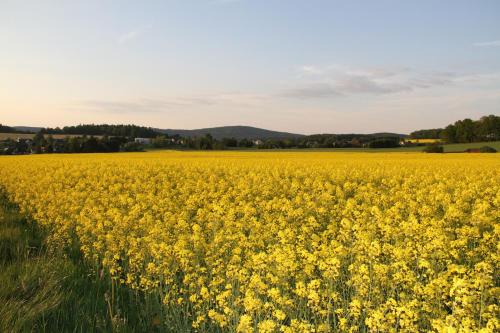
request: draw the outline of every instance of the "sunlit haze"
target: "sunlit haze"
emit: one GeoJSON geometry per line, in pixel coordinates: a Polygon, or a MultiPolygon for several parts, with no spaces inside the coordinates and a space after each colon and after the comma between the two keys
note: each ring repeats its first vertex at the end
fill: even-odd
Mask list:
{"type": "Polygon", "coordinates": [[[483,115],[500,114],[500,1],[336,1],[208,0],[186,1],[19,1],[0,0],[0,123],[12,126],[61,126],[85,123],[130,123],[161,128],[196,128],[231,125],[246,125],[298,133],[363,133],[384,131],[407,133],[417,129],[439,127],[464,118],[477,119],[483,115]]]}

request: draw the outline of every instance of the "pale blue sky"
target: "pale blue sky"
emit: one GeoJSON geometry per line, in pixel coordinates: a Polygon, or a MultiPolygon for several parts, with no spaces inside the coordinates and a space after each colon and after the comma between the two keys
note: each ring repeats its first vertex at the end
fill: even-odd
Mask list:
{"type": "Polygon", "coordinates": [[[458,119],[500,113],[500,0],[411,1],[219,0],[125,1],[18,1],[0,0],[0,122],[11,125],[60,126],[82,123],[130,123],[165,128],[194,128],[228,125],[248,125],[301,133],[335,133],[388,131],[407,132],[422,128],[443,126],[458,119]]]}

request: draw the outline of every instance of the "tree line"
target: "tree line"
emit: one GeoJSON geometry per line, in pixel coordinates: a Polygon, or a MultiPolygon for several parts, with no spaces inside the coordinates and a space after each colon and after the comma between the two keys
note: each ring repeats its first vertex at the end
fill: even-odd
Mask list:
{"type": "Polygon", "coordinates": [[[116,125],[102,124],[98,125],[94,124],[79,124],[81,125],[50,128],[44,128],[39,131],[43,134],[55,134],[78,135],[84,135],[93,136],[102,135],[113,136],[130,137],[134,138],[138,137],[147,138],[153,138],[161,134],[160,132],[150,127],[146,127],[134,125],[116,125]]]}
{"type": "Polygon", "coordinates": [[[380,135],[374,134],[343,134],[339,135],[329,134],[314,135],[295,138],[257,140],[229,138],[215,139],[209,133],[204,136],[182,138],[184,137],[174,136],[170,137],[165,135],[159,136],[151,140],[151,146],[155,148],[171,148],[178,147],[187,149],[206,150],[216,149],[214,150],[244,148],[273,149],[288,149],[292,148],[296,149],[311,148],[361,148],[365,147],[380,148],[400,147],[400,136],[393,134],[385,134],[380,135]]]}
{"type": "Polygon", "coordinates": [[[441,139],[445,142],[450,143],[464,143],[488,141],[496,141],[500,140],[500,117],[492,115],[482,117],[476,121],[468,118],[458,121],[443,128],[421,130],[410,133],[410,137],[416,139],[441,139]]]}
{"type": "MultiPolygon", "coordinates": [[[[209,134],[196,137],[182,137],[178,135],[170,136],[152,128],[133,125],[100,125],[90,124],[83,125],[49,128],[43,128],[31,139],[5,140],[0,143],[0,154],[47,153],[68,153],[138,151],[142,150],[146,147],[159,148],[206,150],[236,149],[241,148],[276,149],[335,148],[385,148],[400,147],[404,136],[390,133],[366,134],[319,134],[283,139],[267,139],[259,140],[227,138],[217,139],[209,134]],[[63,139],[54,139],[55,134],[69,135],[63,139]],[[147,138],[147,142],[135,142],[134,138],[147,138]]],[[[500,141],[500,117],[493,115],[483,117],[476,121],[469,119],[460,120],[443,128],[421,130],[410,133],[410,137],[414,139],[440,139],[448,143],[461,143],[485,141],[500,141]]],[[[14,128],[0,124],[0,133],[25,133],[14,128]]]]}
{"type": "Polygon", "coordinates": [[[18,130],[15,128],[8,126],[4,125],[0,123],[0,133],[17,133],[24,134],[28,134],[31,132],[22,131],[18,130]]]}
{"type": "Polygon", "coordinates": [[[88,136],[69,136],[63,139],[56,139],[51,135],[46,136],[39,132],[31,139],[17,139],[19,140],[8,139],[0,142],[0,154],[10,155],[13,154],[28,154],[32,153],[36,154],[49,153],[104,153],[124,151],[136,151],[143,150],[142,146],[124,137],[112,137],[104,136],[100,137],[88,136]]]}

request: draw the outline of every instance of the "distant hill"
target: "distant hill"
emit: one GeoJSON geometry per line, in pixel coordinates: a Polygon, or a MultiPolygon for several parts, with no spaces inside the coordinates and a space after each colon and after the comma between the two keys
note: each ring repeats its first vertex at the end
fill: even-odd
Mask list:
{"type": "Polygon", "coordinates": [[[386,132],[382,132],[380,133],[374,133],[370,134],[371,136],[380,137],[395,137],[406,138],[410,135],[405,134],[395,133],[386,132]]]}
{"type": "MultiPolygon", "coordinates": [[[[403,138],[409,136],[405,134],[391,133],[355,134],[319,134],[307,135],[285,132],[274,131],[265,129],[248,126],[222,126],[220,127],[206,128],[190,130],[180,129],[161,129],[137,127],[139,129],[146,129],[160,133],[167,134],[171,136],[177,134],[182,137],[200,137],[210,133],[215,139],[230,138],[234,138],[238,140],[245,139],[259,139],[263,140],[272,139],[279,139],[310,138],[335,135],[341,138],[350,139],[357,137],[393,137],[395,136],[403,138]]],[[[85,130],[88,127],[101,127],[105,126],[112,127],[123,127],[123,125],[77,125],[79,126],[64,127],[60,134],[67,132],[66,134],[74,134],[101,135],[105,134],[112,135],[119,135],[116,133],[89,132],[85,130]]],[[[36,133],[43,129],[48,133],[57,134],[56,132],[52,133],[49,129],[41,127],[25,126],[13,126],[12,129],[19,132],[32,133],[36,133]]],[[[154,136],[152,132],[148,137],[154,136]]]]}
{"type": "Polygon", "coordinates": [[[192,130],[172,129],[157,129],[157,131],[170,135],[174,135],[177,134],[183,137],[200,137],[209,134],[216,139],[229,138],[234,138],[240,140],[244,138],[251,139],[282,139],[303,137],[305,135],[285,132],[274,131],[248,126],[225,126],[221,127],[205,128],[192,130]]]}
{"type": "Polygon", "coordinates": [[[27,132],[35,133],[39,132],[42,128],[43,127],[39,127],[21,126],[13,126],[14,129],[18,131],[27,132]]]}
{"type": "MultiPolygon", "coordinates": [[[[229,138],[234,138],[240,140],[244,138],[251,139],[279,139],[296,138],[304,136],[304,135],[285,132],[274,131],[248,126],[225,126],[221,127],[205,128],[192,130],[178,129],[153,129],[157,132],[170,135],[178,134],[182,137],[200,137],[209,134],[216,139],[229,138]]],[[[43,129],[42,127],[18,126],[13,126],[12,128],[18,131],[36,133],[43,129]]]]}
{"type": "Polygon", "coordinates": [[[155,132],[159,134],[163,133],[171,136],[176,134],[182,137],[200,137],[209,134],[214,138],[219,140],[223,138],[234,138],[238,140],[245,139],[262,139],[260,140],[275,139],[279,140],[286,139],[311,138],[334,135],[342,139],[348,140],[359,137],[399,137],[404,138],[409,136],[405,134],[391,133],[355,134],[319,134],[307,135],[285,132],[274,131],[265,129],[248,126],[226,126],[188,130],[184,129],[160,129],[130,125],[77,125],[55,130],[41,127],[23,126],[14,126],[10,128],[16,131],[28,133],[36,133],[42,130],[49,134],[61,134],[114,135],[132,135],[129,133],[118,133],[103,130],[108,129],[113,129],[125,127],[136,127],[137,130],[147,131],[147,135],[137,132],[135,136],[140,136],[153,137],[155,132]]]}

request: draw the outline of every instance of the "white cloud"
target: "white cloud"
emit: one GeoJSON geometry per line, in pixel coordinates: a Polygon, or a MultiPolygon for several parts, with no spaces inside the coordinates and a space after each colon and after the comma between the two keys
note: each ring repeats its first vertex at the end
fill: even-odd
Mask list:
{"type": "Polygon", "coordinates": [[[414,91],[420,89],[426,89],[438,86],[444,86],[451,85],[461,80],[464,76],[451,72],[433,71],[435,72],[418,72],[405,67],[371,68],[355,68],[339,65],[321,67],[308,65],[300,67],[300,71],[306,75],[299,76],[299,81],[282,93],[282,96],[299,98],[303,99],[333,97],[343,95],[371,94],[376,95],[414,91]]]}
{"type": "Polygon", "coordinates": [[[300,72],[304,74],[314,74],[312,75],[322,74],[323,72],[318,68],[314,66],[306,65],[299,67],[300,72]]]}
{"type": "Polygon", "coordinates": [[[495,40],[497,41],[492,41],[482,42],[474,43],[474,46],[483,47],[496,46],[500,46],[500,40],[495,40]]]}
{"type": "Polygon", "coordinates": [[[339,92],[335,90],[333,86],[328,83],[312,83],[310,84],[304,85],[297,87],[288,89],[284,91],[281,95],[285,97],[289,97],[296,98],[305,99],[324,98],[336,96],[340,94],[339,92]]]}

